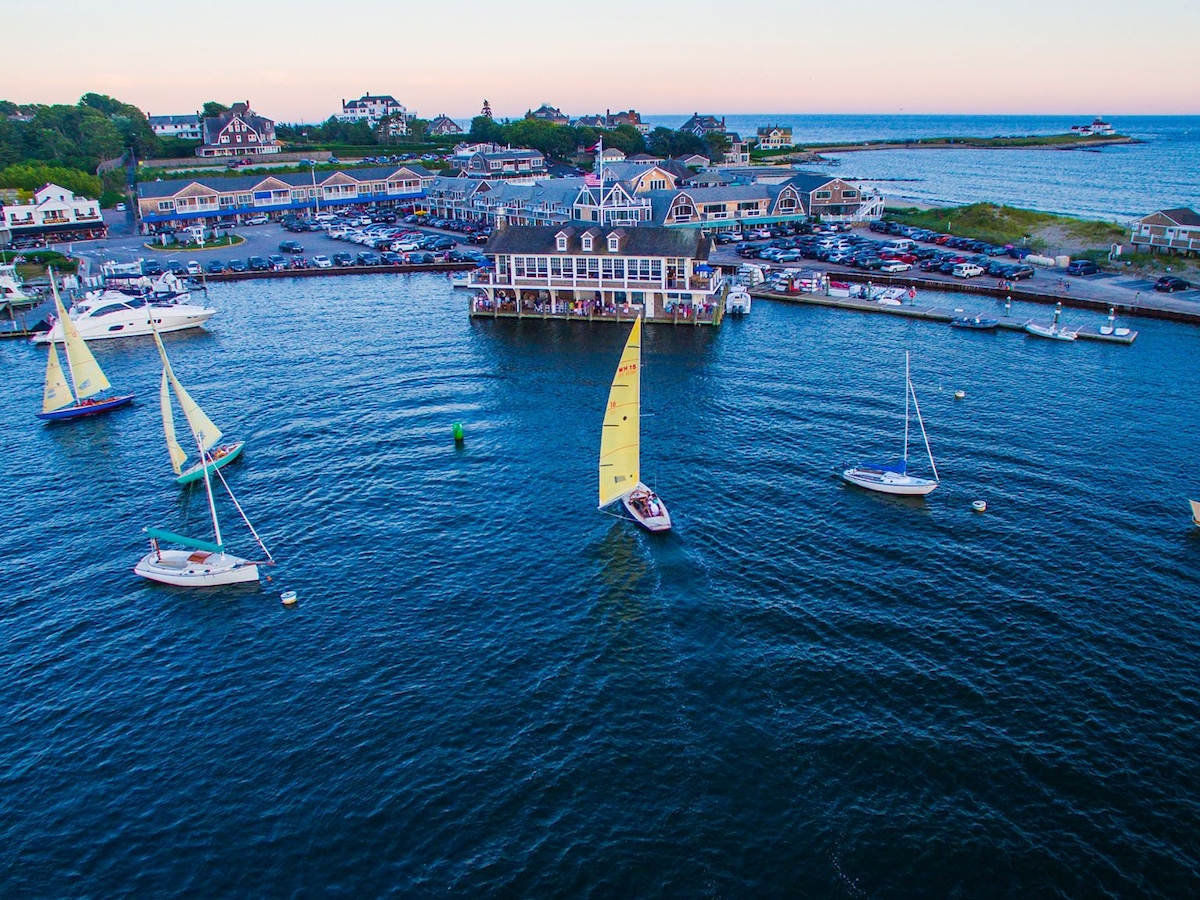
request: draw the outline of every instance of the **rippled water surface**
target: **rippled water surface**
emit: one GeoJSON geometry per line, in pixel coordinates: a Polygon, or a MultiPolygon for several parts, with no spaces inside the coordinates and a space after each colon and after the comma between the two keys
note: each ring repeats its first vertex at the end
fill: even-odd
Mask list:
{"type": "MultiPolygon", "coordinates": [[[[670,504],[677,530],[655,539],[594,508],[601,410],[626,331],[613,325],[467,320],[464,297],[439,276],[367,276],[214,286],[219,314],[205,332],[166,338],[177,374],[226,431],[249,442],[227,477],[281,563],[265,587],[189,593],[134,577],[144,525],[203,532],[203,496],[173,487],[157,412],[157,354],[145,339],[93,345],[114,384],[137,391],[138,404],[98,420],[48,428],[36,420],[45,350],[0,343],[4,373],[0,652],[5,716],[0,752],[0,896],[398,896],[629,897],[1188,896],[1200,891],[1199,532],[1190,528],[1185,500],[1200,497],[1198,329],[1146,321],[1133,348],[959,333],[931,324],[758,302],[751,317],[714,329],[646,328],[643,472],[670,504]],[[944,484],[924,502],[892,500],[843,486],[837,466],[900,449],[905,348],[944,484]],[[300,592],[297,610],[280,606],[281,588],[300,592]],[[453,421],[466,427],[464,448],[450,440],[453,421]]],[[[251,550],[231,508],[221,507],[232,544],[251,550]]]]}

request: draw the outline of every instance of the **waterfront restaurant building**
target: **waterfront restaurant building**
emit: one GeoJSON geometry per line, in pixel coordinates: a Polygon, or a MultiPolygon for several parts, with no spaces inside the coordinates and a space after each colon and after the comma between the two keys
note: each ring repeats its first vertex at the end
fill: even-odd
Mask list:
{"type": "Polygon", "coordinates": [[[433,174],[419,165],[408,164],[400,166],[361,168],[333,172],[285,173],[265,176],[209,177],[145,182],[138,185],[138,212],[144,232],[200,224],[228,227],[240,224],[249,216],[290,212],[316,213],[353,205],[375,208],[413,205],[424,196],[425,189],[433,182],[433,174]]]}
{"type": "Polygon", "coordinates": [[[649,321],[707,324],[720,321],[723,276],[707,264],[712,240],[698,229],[668,229],[652,227],[520,226],[501,225],[483,249],[491,264],[472,273],[469,282],[474,291],[470,313],[477,316],[509,315],[629,321],[640,312],[649,321]]]}
{"type": "Polygon", "coordinates": [[[68,189],[49,183],[34,193],[32,202],[4,204],[2,228],[9,232],[13,243],[20,246],[31,246],[37,243],[95,239],[108,236],[98,200],[77,197],[68,189]]]}

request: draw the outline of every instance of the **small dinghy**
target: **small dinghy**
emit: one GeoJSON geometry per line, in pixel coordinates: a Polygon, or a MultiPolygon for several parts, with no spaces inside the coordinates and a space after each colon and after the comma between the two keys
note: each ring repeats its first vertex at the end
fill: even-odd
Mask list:
{"type": "Polygon", "coordinates": [[[1189,501],[1192,515],[1192,519],[1193,525],[1200,527],[1200,501],[1193,501],[1189,501]]]}
{"type": "Polygon", "coordinates": [[[951,327],[964,329],[985,330],[995,330],[999,323],[997,319],[984,318],[978,315],[971,317],[962,316],[951,319],[950,323],[951,327]]]}
{"type": "Polygon", "coordinates": [[[1078,336],[1076,332],[1064,329],[1060,329],[1055,323],[1047,326],[1030,321],[1024,324],[1024,330],[1031,335],[1042,338],[1060,341],[1075,341],[1078,336]]]}

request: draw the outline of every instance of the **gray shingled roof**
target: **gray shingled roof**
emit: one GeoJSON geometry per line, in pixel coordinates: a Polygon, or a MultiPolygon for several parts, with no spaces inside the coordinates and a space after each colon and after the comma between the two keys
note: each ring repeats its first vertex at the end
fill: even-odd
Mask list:
{"type": "Polygon", "coordinates": [[[1188,226],[1200,226],[1200,214],[1189,208],[1174,208],[1160,211],[1161,214],[1181,225],[1188,226]]]}
{"type": "MultiPolygon", "coordinates": [[[[595,250],[585,254],[581,247],[578,234],[569,237],[567,255],[579,255],[639,257],[678,257],[707,260],[711,247],[711,239],[705,237],[698,228],[662,228],[641,226],[629,229],[611,228],[593,229],[601,234],[594,244],[595,250]],[[614,254],[608,250],[607,237],[611,231],[622,231],[621,250],[614,254]]],[[[487,255],[512,254],[533,254],[558,255],[556,237],[564,228],[553,226],[506,226],[496,230],[482,251],[487,255]]]]}
{"type": "MultiPolygon", "coordinates": [[[[173,196],[194,182],[224,193],[249,190],[271,177],[293,187],[312,187],[312,172],[261,175],[223,176],[207,176],[138,183],[138,196],[146,199],[173,196]]],[[[431,177],[431,173],[420,165],[400,164],[392,166],[345,170],[344,173],[358,181],[376,181],[385,180],[404,168],[423,178],[431,177]]],[[[337,172],[317,174],[318,186],[337,172]]]]}

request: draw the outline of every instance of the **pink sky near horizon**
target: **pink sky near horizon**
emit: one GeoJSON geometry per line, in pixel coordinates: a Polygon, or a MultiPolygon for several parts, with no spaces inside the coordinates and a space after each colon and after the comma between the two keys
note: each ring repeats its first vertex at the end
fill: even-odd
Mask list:
{"type": "MultiPolygon", "coordinates": [[[[664,0],[653,7],[628,0],[610,0],[603,8],[574,9],[546,0],[530,0],[507,20],[490,23],[479,0],[465,0],[451,11],[426,4],[402,13],[361,0],[268,2],[213,0],[201,10],[132,0],[111,11],[77,0],[59,0],[48,41],[10,40],[5,46],[0,98],[18,102],[73,103],[86,91],[109,94],[154,114],[193,113],[205,100],[249,100],[256,110],[281,122],[316,122],[340,111],[340,102],[368,92],[391,94],[422,118],[475,116],[486,96],[498,118],[516,117],[546,101],[572,116],[634,107],[645,115],[688,114],[692,109],[724,115],[770,113],[1052,114],[1095,111],[1108,115],[1200,114],[1200,73],[1189,46],[1200,29],[1200,4],[1163,0],[1151,18],[1113,0],[1012,0],[1002,6],[935,0],[911,7],[871,0],[841,9],[824,3],[763,0],[744,14],[722,6],[664,0]]],[[[44,15],[31,3],[6,14],[9,35],[46,34],[44,15]]]]}

